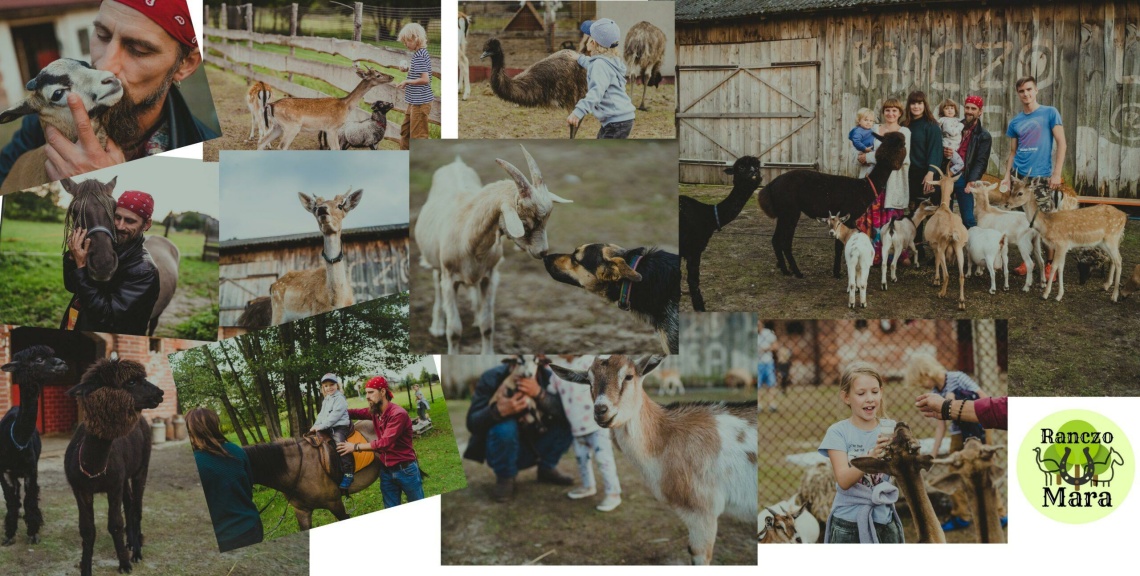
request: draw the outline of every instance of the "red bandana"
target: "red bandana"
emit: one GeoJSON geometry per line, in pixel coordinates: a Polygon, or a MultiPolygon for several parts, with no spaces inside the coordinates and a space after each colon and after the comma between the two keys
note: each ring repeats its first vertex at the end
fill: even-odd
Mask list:
{"type": "Polygon", "coordinates": [[[983,107],[984,101],[982,97],[975,95],[971,95],[966,98],[965,103],[968,104],[972,104],[976,105],[979,109],[983,107]]]}
{"type": "Polygon", "coordinates": [[[152,196],[146,192],[136,191],[125,191],[119,198],[117,202],[117,206],[131,211],[147,220],[151,219],[154,207],[154,201],[152,196]]]}
{"type": "Polygon", "coordinates": [[[194,47],[198,46],[186,0],[114,0],[114,1],[138,11],[160,26],[172,37],[181,44],[194,47]]]}

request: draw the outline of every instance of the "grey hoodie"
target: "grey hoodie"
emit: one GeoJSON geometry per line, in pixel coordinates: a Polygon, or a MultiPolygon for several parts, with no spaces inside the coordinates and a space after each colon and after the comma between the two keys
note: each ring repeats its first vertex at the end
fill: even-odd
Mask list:
{"type": "Polygon", "coordinates": [[[325,398],[322,403],[322,408],[313,426],[319,430],[329,429],[335,426],[348,426],[351,422],[348,413],[348,408],[346,398],[339,389],[325,398]]]}
{"type": "Polygon", "coordinates": [[[573,114],[580,119],[589,114],[593,114],[603,125],[635,119],[635,108],[625,90],[627,70],[623,61],[611,57],[601,56],[588,57],[583,55],[578,57],[578,64],[587,69],[588,81],[588,91],[586,96],[576,104],[573,114]]]}

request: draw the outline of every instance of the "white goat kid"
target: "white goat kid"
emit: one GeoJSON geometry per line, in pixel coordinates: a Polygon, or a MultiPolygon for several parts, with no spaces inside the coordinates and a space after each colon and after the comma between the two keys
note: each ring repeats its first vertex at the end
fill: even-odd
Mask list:
{"type": "Polygon", "coordinates": [[[830,235],[844,244],[844,252],[848,270],[848,281],[849,307],[855,308],[856,290],[859,294],[860,306],[866,309],[866,289],[874,254],[873,245],[867,235],[843,224],[850,216],[830,214],[826,221],[830,231],[830,235]]]}
{"type": "MultiPolygon", "coordinates": [[[[1021,291],[1027,292],[1032,288],[1035,264],[1040,273],[1042,286],[1045,282],[1044,271],[1044,262],[1042,258],[1038,233],[1031,229],[1029,220],[1025,212],[999,209],[991,204],[994,190],[998,188],[998,183],[988,183],[977,181],[967,185],[967,191],[973,194],[975,202],[974,212],[977,226],[997,230],[1005,234],[1007,239],[1007,244],[1016,244],[1022,259],[1026,266],[1026,281],[1021,291]]],[[[1019,203],[1011,207],[1023,206],[1026,198],[1018,198],[1019,203]]],[[[1006,196],[1007,205],[1012,199],[1006,196]]]]}
{"type": "Polygon", "coordinates": [[[750,524],[757,515],[757,433],[758,415],[756,402],[675,403],[664,407],[650,399],[643,389],[643,378],[660,364],[664,356],[654,356],[635,359],[620,355],[598,356],[587,371],[577,371],[555,365],[550,367],[564,381],[590,385],[594,404],[594,419],[601,426],[612,430],[615,443],[641,472],[655,497],[669,506],[685,524],[689,533],[689,550],[693,564],[707,564],[711,562],[717,531],[718,518],[725,513],[750,524]]]}
{"type": "Polygon", "coordinates": [[[999,269],[1004,271],[1004,290],[1009,291],[1009,272],[1007,235],[997,230],[976,226],[969,229],[969,236],[966,247],[967,255],[967,276],[975,273],[980,276],[984,265],[990,276],[991,285],[989,291],[991,295],[996,294],[996,277],[995,270],[999,269]]]}
{"type": "Polygon", "coordinates": [[[512,178],[483,186],[477,174],[459,158],[435,172],[430,192],[413,230],[413,237],[422,254],[421,264],[433,270],[435,297],[430,333],[437,337],[446,335],[449,355],[457,353],[462,330],[456,291],[460,284],[474,288],[473,302],[481,335],[481,354],[493,354],[494,300],[499,278],[497,267],[503,258],[502,237],[507,236],[534,258],[541,258],[548,250],[546,224],[555,204],[572,202],[549,192],[534,158],[522,147],[532,176],[529,181],[513,164],[501,159],[495,160],[512,178]]]}
{"type": "Polygon", "coordinates": [[[892,281],[897,283],[897,270],[898,262],[904,251],[908,249],[915,255],[912,259],[915,270],[919,268],[919,258],[917,258],[917,248],[915,242],[918,227],[931,214],[927,210],[916,209],[915,213],[911,216],[893,220],[880,228],[882,273],[881,288],[887,290],[887,263],[891,254],[895,254],[890,266],[890,277],[892,281]]]}

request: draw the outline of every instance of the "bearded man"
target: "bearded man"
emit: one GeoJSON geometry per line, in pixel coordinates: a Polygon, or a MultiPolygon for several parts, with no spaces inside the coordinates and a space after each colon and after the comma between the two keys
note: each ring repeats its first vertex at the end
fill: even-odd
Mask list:
{"type": "Polygon", "coordinates": [[[944,156],[948,159],[956,152],[964,161],[963,174],[955,184],[953,198],[957,202],[964,225],[968,228],[974,227],[976,223],[974,208],[974,198],[966,189],[968,183],[980,180],[987,170],[992,148],[992,138],[989,132],[983,127],[981,119],[984,100],[978,95],[968,95],[965,102],[962,140],[958,150],[944,149],[944,156]]]}
{"type": "Polygon", "coordinates": [[[21,127],[0,154],[0,184],[7,177],[15,161],[26,152],[44,145],[48,159],[45,168],[50,179],[54,181],[215,138],[219,135],[193,117],[177,85],[197,70],[202,60],[185,0],[103,0],[93,26],[94,34],[90,41],[92,63],[96,69],[111,72],[121,81],[125,95],[102,118],[109,137],[106,147],[101,147],[79,96],[69,93],[67,101],[79,132],[78,142],[72,142],[53,127],[43,128],[37,115],[26,116],[21,127]]]}
{"type": "Polygon", "coordinates": [[[370,407],[348,410],[350,420],[372,420],[377,439],[369,443],[356,443],[338,442],[336,451],[343,456],[362,450],[374,450],[381,464],[380,476],[382,497],[385,509],[401,504],[401,493],[405,494],[407,502],[423,499],[422,479],[413,445],[412,422],[405,409],[391,401],[393,396],[386,379],[381,375],[368,380],[364,393],[370,407]]]}
{"type": "Polygon", "coordinates": [[[122,194],[116,203],[115,220],[116,235],[115,250],[118,260],[116,271],[108,282],[95,282],[88,273],[86,263],[91,240],[87,238],[87,229],[76,227],[67,238],[69,252],[64,258],[64,281],[66,289],[74,295],[62,320],[60,329],[136,335],[146,335],[152,311],[159,295],[160,286],[157,268],[144,247],[144,232],[150,229],[154,205],[153,197],[148,192],[128,191],[122,194]]]}

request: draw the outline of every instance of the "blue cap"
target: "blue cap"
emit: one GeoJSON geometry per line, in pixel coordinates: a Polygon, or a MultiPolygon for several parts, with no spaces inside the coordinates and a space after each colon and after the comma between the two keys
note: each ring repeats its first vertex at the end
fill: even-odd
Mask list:
{"type": "Polygon", "coordinates": [[[589,35],[590,31],[590,28],[594,21],[592,20],[587,20],[580,25],[580,31],[584,34],[589,35]]]}

